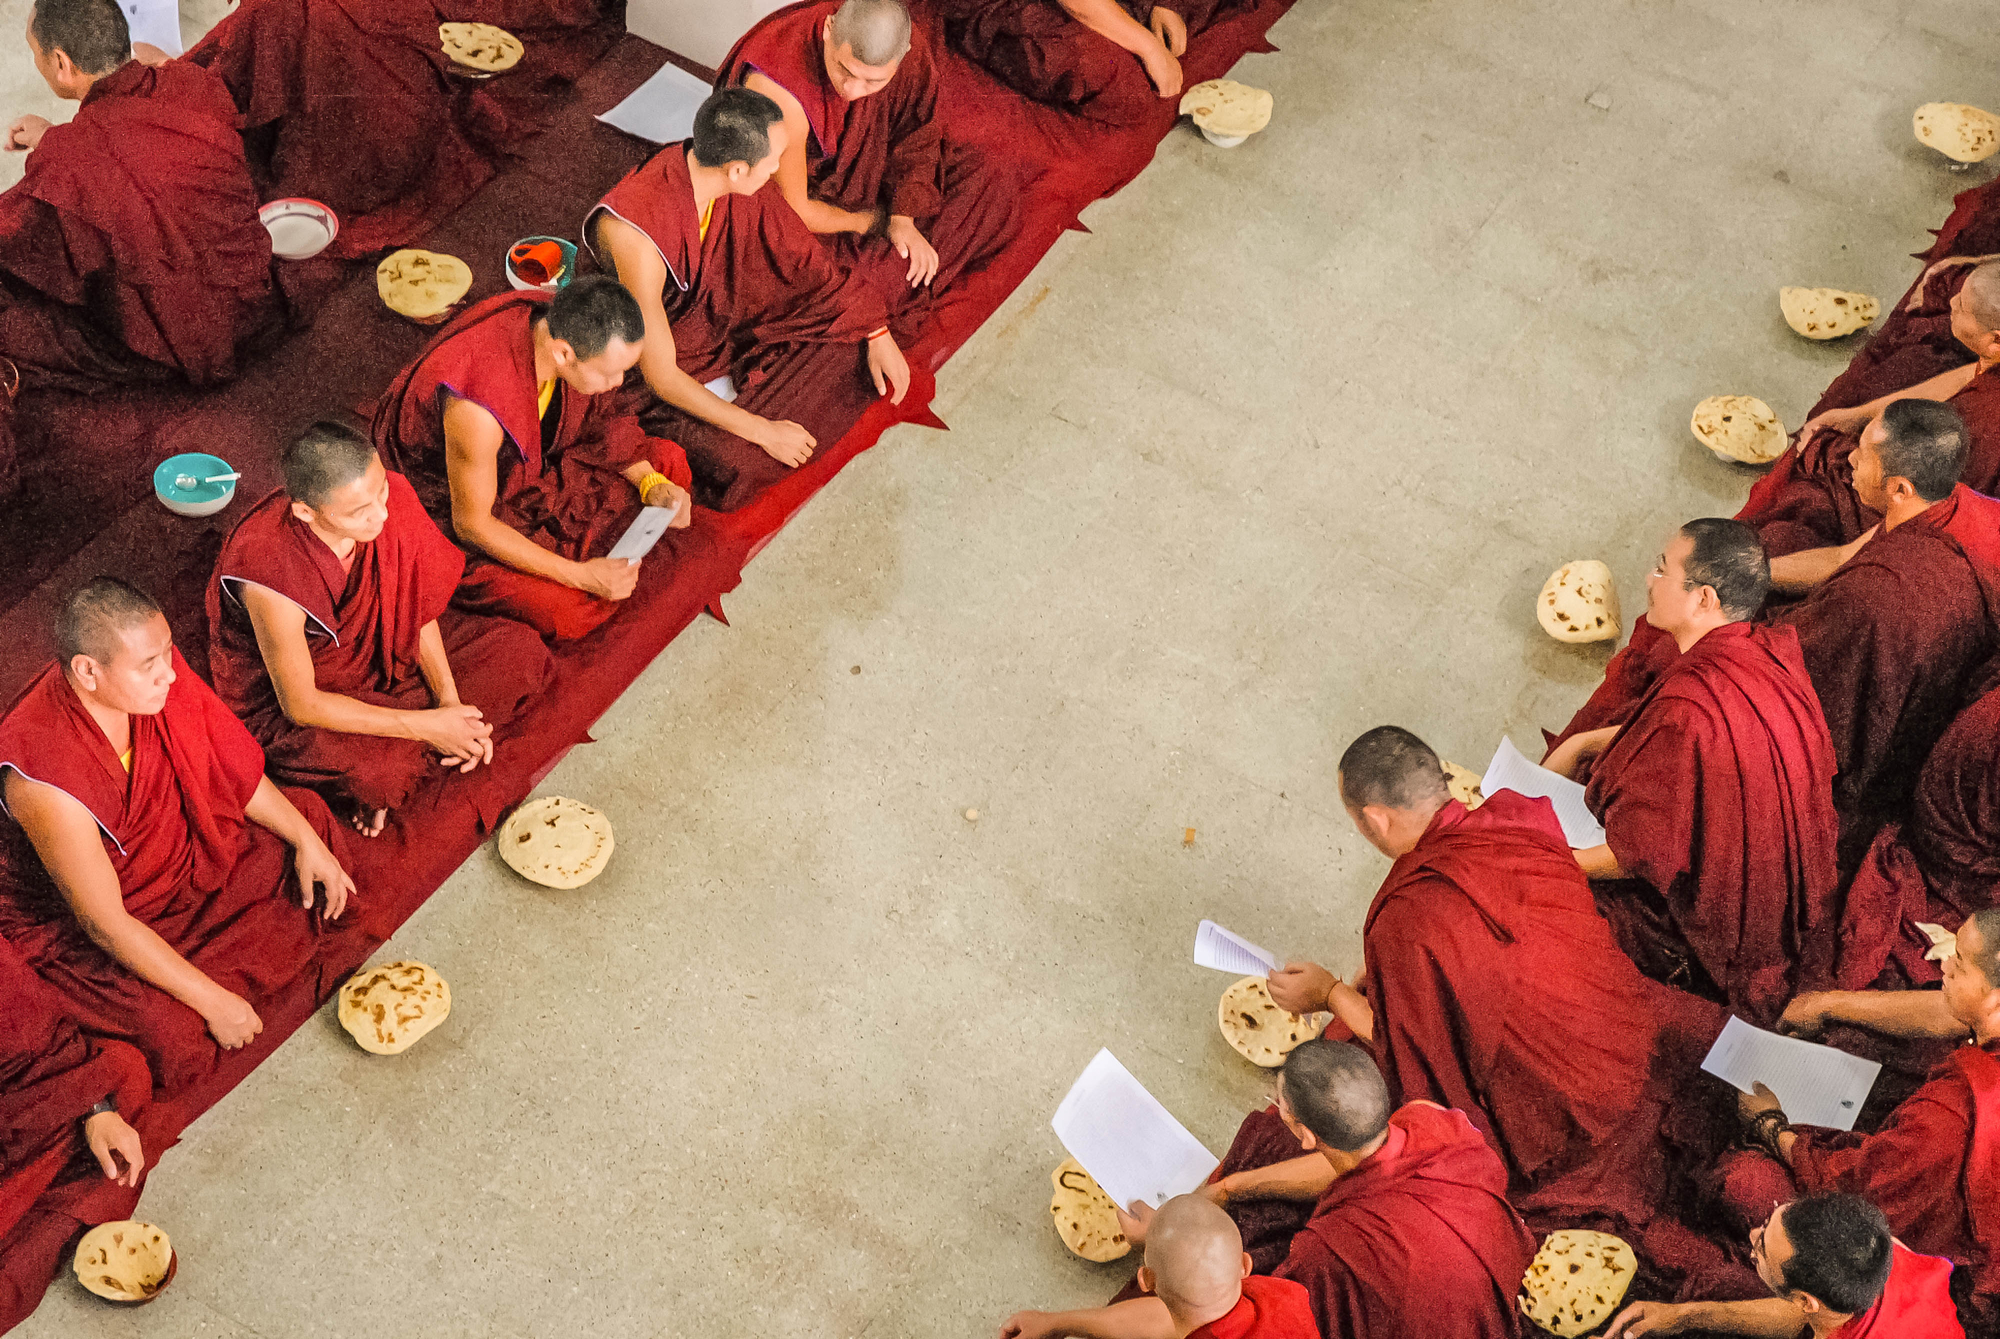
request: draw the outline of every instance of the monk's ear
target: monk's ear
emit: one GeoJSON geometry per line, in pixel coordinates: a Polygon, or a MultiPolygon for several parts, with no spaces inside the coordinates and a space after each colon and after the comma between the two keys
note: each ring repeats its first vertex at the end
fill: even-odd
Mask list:
{"type": "Polygon", "coordinates": [[[70,658],[69,669],[72,677],[86,688],[94,690],[98,683],[101,666],[90,656],[80,653],[70,658]]]}
{"type": "Polygon", "coordinates": [[[551,338],[549,346],[551,357],[558,367],[579,361],[573,345],[565,340],[551,338]]]}
{"type": "Polygon", "coordinates": [[[310,526],[315,518],[315,513],[311,507],[299,500],[293,499],[290,504],[290,512],[296,519],[310,526]]]}
{"type": "Polygon", "coordinates": [[[1156,1278],[1154,1272],[1149,1267],[1142,1265],[1137,1272],[1136,1281],[1141,1292],[1151,1296],[1155,1292],[1156,1278]]]}
{"type": "Polygon", "coordinates": [[[1241,1277],[1246,1278],[1250,1277],[1254,1270],[1254,1260],[1248,1252],[1242,1254],[1241,1261],[1241,1277]]]}

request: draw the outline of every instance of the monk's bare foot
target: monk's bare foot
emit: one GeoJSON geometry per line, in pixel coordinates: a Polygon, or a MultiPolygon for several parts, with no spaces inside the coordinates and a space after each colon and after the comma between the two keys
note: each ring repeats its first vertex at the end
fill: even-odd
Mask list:
{"type": "Polygon", "coordinates": [[[357,807],[350,817],[350,823],[357,832],[370,839],[379,836],[385,826],[388,812],[387,808],[370,810],[365,807],[357,807]]]}

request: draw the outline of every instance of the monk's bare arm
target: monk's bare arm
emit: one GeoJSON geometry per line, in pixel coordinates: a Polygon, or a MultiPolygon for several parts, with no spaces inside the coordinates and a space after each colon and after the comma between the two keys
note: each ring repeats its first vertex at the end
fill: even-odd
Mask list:
{"type": "Polygon", "coordinates": [[[1907,399],[1948,400],[1966,387],[1978,373],[1980,364],[1973,362],[1947,371],[1898,392],[1891,393],[1849,409],[1828,410],[1807,423],[1806,427],[1822,426],[1841,430],[1854,431],[1866,426],[1891,403],[1907,399]]]}
{"type": "Polygon", "coordinates": [[[311,908],[316,887],[324,887],[326,917],[337,920],[355,888],[350,877],[310,823],[267,777],[263,777],[244,809],[245,817],[275,834],[294,848],[294,873],[302,907],[311,908]]]}
{"type": "Polygon", "coordinates": [[[1792,1339],[1809,1331],[1805,1313],[1785,1299],[1775,1297],[1742,1301],[1681,1303],[1641,1302],[1628,1307],[1616,1317],[1606,1332],[1605,1339],[1639,1339],[1643,1336],[1696,1332],[1747,1336],[1751,1339],[1792,1339]]]}
{"type": "Polygon", "coordinates": [[[434,703],[440,707],[461,705],[457,687],[438,623],[434,618],[420,629],[418,655],[419,671],[431,693],[434,703]]]}
{"type": "Polygon", "coordinates": [[[1787,1007],[1778,1024],[1779,1031],[1807,1038],[1817,1037],[1829,1024],[1846,1024],[1865,1028],[1894,1037],[1917,1040],[1963,1038],[1969,1029],[1951,1015],[1939,990],[1893,991],[1816,991],[1798,995],[1787,1007]]]}
{"type": "Polygon", "coordinates": [[[999,1331],[1001,1339],[1054,1339],[1059,1336],[1072,1336],[1076,1339],[1175,1339],[1175,1326],[1165,1304],[1155,1297],[1140,1297],[1109,1306],[1058,1313],[1022,1312],[1008,1318],[999,1331]]]}
{"type": "Polygon", "coordinates": [[[866,234],[874,231],[880,221],[875,214],[844,210],[810,196],[807,174],[807,144],[811,131],[802,107],[793,95],[763,74],[752,71],[744,80],[744,86],[770,97],[781,108],[788,133],[788,144],[781,157],[776,177],[781,192],[810,230],[819,234],[849,233],[866,234]]]}
{"type": "Polygon", "coordinates": [[[498,491],[498,455],[504,444],[504,432],[489,411],[469,401],[452,398],[444,411],[448,476],[454,529],[458,536],[509,567],[573,587],[584,588],[578,569],[582,566],[540,547],[493,515],[498,491]]]}
{"type": "Polygon", "coordinates": [[[1772,558],[1770,564],[1772,587],[1782,592],[1797,594],[1807,592],[1829,577],[1850,559],[1878,533],[1879,526],[1871,528],[1846,545],[1808,550],[1772,558]]]}
{"type": "Polygon", "coordinates": [[[1628,877],[1608,843],[1593,847],[1573,851],[1574,857],[1587,878],[1597,880],[1616,880],[1628,877]]]}
{"type": "Polygon", "coordinates": [[[1214,1184],[1219,1193],[1219,1203],[1227,1204],[1250,1200],[1316,1201],[1336,1179],[1333,1170],[1324,1158],[1314,1153],[1264,1167],[1233,1173],[1214,1184]]]}
{"type": "Polygon", "coordinates": [[[1176,96],[1181,92],[1182,74],[1178,56],[1186,50],[1185,26],[1176,14],[1169,22],[1161,20],[1162,6],[1153,6],[1153,26],[1139,24],[1113,0],[1056,0],[1061,8],[1078,23],[1129,52],[1140,60],[1162,97],[1176,96]],[[1180,48],[1178,52],[1170,48],[1169,41],[1180,48]]]}
{"type": "Polygon", "coordinates": [[[199,1013],[222,1046],[233,1048],[247,1043],[263,1026],[249,1005],[186,961],[152,929],[126,912],[117,873],[106,856],[98,827],[88,810],[62,790],[27,780],[10,768],[4,772],[5,799],[49,874],[88,937],[127,970],[199,1013]]]}

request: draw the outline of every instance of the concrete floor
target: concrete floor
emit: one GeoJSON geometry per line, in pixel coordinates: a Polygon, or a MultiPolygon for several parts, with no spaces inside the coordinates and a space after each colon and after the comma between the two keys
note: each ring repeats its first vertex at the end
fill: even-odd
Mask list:
{"type": "Polygon", "coordinates": [[[1733,512],[1751,476],[1715,462],[1686,431],[1692,403],[1711,392],[1759,393],[1792,424],[1852,351],[1792,337],[1774,299],[1782,282],[1899,294],[1962,177],[1910,139],[1910,109],[1934,97],[1995,105],[1979,0],[1431,0],[1305,0],[1237,75],[1277,93],[1271,130],[1232,153],[1178,132],[1139,183],[1091,212],[943,375],[944,434],[903,428],[857,462],[758,559],[729,603],[733,628],[702,621],[670,648],[545,787],[604,807],[617,825],[619,854],[596,884],[567,894],[527,886],[482,852],[389,945],[437,966],[455,990],[452,1020],[399,1060],[362,1055],[324,1012],[170,1153],[143,1205],[183,1252],[175,1289],[142,1313],[111,1312],[64,1280],[21,1333],[31,1339],[443,1336],[979,1336],[1013,1308],[1102,1299],[1125,1274],[1068,1257],[1047,1223],[1054,1104],[1096,1048],[1107,1045],[1215,1151],[1267,1085],[1215,1032],[1220,977],[1186,961],[1196,919],[1209,915],[1276,950],[1355,968],[1359,914],[1384,869],[1339,808],[1332,763],[1356,731],[1395,720],[1477,767],[1505,730],[1526,747],[1588,695],[1610,649],[1560,647],[1537,631],[1530,604],[1548,571],[1575,556],[1610,561],[1633,614],[1661,534],[1687,516],[1733,512]]]}

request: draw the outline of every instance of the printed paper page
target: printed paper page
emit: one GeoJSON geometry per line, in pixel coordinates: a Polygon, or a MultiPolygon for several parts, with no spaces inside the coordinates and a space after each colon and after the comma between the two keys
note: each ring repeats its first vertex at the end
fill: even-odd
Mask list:
{"type": "Polygon", "coordinates": [[[1880,1065],[1827,1046],[1759,1029],[1732,1016],[1700,1067],[1743,1091],[1748,1094],[1759,1081],[1777,1096],[1790,1122],[1850,1131],[1880,1070],[1880,1065]]]}
{"type": "Polygon", "coordinates": [[[1156,1208],[1172,1197],[1198,1189],[1220,1161],[1196,1140],[1105,1048],[1099,1051],[1062,1101],[1051,1123],[1061,1143],[1119,1206],[1141,1202],[1156,1208]]]}
{"type": "Polygon", "coordinates": [[[1509,790],[1531,798],[1549,798],[1566,837],[1572,849],[1588,849],[1605,843],[1605,832],[1585,803],[1585,787],[1536,764],[1522,755],[1509,739],[1504,736],[1482,780],[1482,792],[1489,797],[1500,790],[1509,790]]]}

